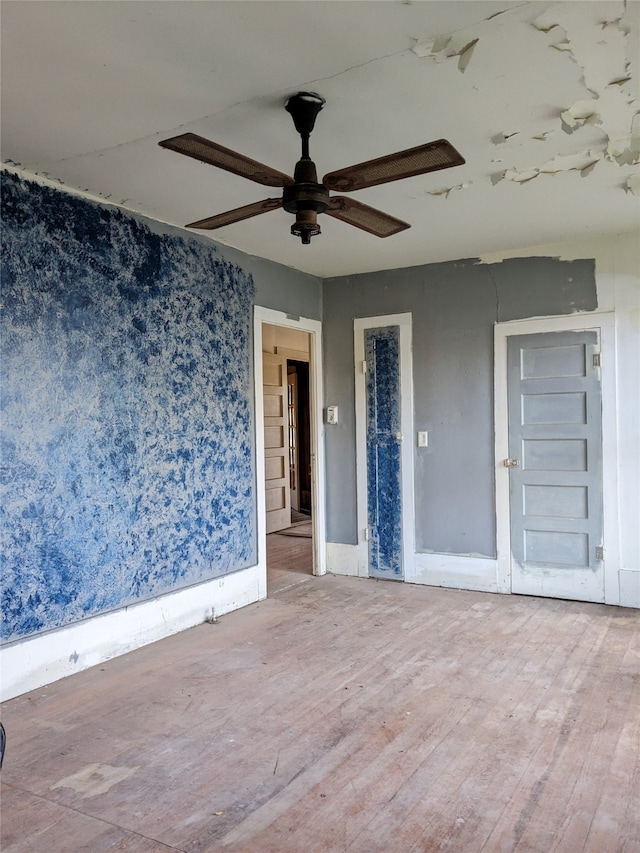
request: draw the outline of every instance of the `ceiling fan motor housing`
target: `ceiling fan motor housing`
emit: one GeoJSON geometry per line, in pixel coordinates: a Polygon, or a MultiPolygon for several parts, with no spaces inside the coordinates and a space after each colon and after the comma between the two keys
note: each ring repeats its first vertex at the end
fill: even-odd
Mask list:
{"type": "Polygon", "coordinates": [[[321,233],[321,229],[317,222],[317,214],[326,211],[329,207],[329,190],[317,181],[317,174],[315,164],[308,158],[304,157],[297,162],[294,174],[294,183],[284,187],[283,192],[283,207],[287,212],[296,214],[296,221],[291,228],[291,233],[295,236],[300,236],[303,244],[308,244],[312,236],[321,233]]]}

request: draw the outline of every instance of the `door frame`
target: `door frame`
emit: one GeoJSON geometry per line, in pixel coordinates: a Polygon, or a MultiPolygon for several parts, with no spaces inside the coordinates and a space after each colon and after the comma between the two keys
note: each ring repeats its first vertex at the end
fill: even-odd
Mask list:
{"type": "Polygon", "coordinates": [[[616,367],[615,318],[613,313],[581,314],[497,323],[494,327],[494,370],[495,468],[497,570],[498,592],[511,592],[510,490],[509,469],[504,467],[503,460],[509,456],[508,450],[507,341],[511,336],[570,331],[596,331],[600,336],[602,423],[602,474],[604,570],[604,603],[616,605],[620,603],[619,573],[618,484],[616,393],[616,367]]]}
{"type": "Polygon", "coordinates": [[[254,309],[254,392],[256,471],[257,537],[258,566],[264,582],[265,596],[267,561],[266,545],[265,466],[262,350],[263,324],[292,328],[309,333],[309,383],[310,405],[311,477],[313,523],[313,575],[322,575],[326,572],[325,478],[322,369],[322,325],[320,321],[288,315],[286,313],[256,305],[254,309]]]}
{"type": "Polygon", "coordinates": [[[354,320],[355,407],[356,413],[356,480],[357,502],[357,546],[366,551],[367,575],[369,570],[368,544],[366,534],[368,516],[367,503],[366,387],[366,376],[362,369],[364,358],[364,330],[389,326],[398,326],[400,335],[400,358],[401,430],[403,437],[401,450],[402,542],[403,582],[412,582],[415,577],[414,475],[412,355],[412,313],[404,313],[358,318],[354,320]]]}

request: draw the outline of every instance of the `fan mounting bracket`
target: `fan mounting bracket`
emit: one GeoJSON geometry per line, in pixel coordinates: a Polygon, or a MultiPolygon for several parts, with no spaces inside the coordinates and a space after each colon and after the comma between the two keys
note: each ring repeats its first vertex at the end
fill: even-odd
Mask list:
{"type": "Polygon", "coordinates": [[[317,115],[323,107],[326,100],[316,93],[310,92],[299,92],[293,95],[286,101],[285,108],[291,115],[297,132],[304,138],[308,138],[313,130],[317,115]]]}

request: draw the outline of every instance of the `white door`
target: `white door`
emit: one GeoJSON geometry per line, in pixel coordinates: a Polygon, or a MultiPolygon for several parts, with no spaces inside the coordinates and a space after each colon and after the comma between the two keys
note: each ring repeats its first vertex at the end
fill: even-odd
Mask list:
{"type": "Polygon", "coordinates": [[[508,338],[508,379],[509,457],[503,461],[510,468],[511,574],[511,592],[590,601],[604,602],[602,486],[602,411],[599,369],[599,339],[596,331],[568,331],[516,336],[508,338]]]}
{"type": "Polygon", "coordinates": [[[288,416],[287,395],[286,359],[282,356],[263,352],[263,383],[265,476],[266,534],[291,526],[291,519],[288,457],[289,453],[287,420],[288,416]]]}

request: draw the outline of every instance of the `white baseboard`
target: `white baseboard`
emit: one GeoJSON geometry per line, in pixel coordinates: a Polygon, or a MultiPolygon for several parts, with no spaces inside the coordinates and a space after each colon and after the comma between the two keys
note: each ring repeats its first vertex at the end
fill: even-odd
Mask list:
{"type": "Polygon", "coordinates": [[[366,542],[355,545],[326,542],[326,549],[327,571],[336,574],[359,577],[368,577],[368,546],[366,542]]]}
{"type": "Polygon", "coordinates": [[[1,676],[0,699],[4,701],[186,629],[202,623],[213,614],[219,616],[266,597],[266,567],[257,565],[210,581],[80,622],[5,646],[0,651],[1,676]]]}
{"type": "MultiPolygon", "coordinates": [[[[500,589],[497,580],[497,561],[493,559],[455,555],[415,553],[413,566],[407,568],[404,581],[411,583],[492,592],[505,591],[500,589]]],[[[341,543],[327,543],[327,570],[335,574],[359,577],[368,577],[368,544],[364,542],[357,545],[349,545],[341,543]]]]}
{"type": "Polygon", "coordinates": [[[464,589],[487,592],[502,592],[497,581],[498,560],[479,557],[441,554],[416,553],[414,573],[412,577],[406,577],[407,582],[443,587],[464,589]]]}
{"type": "MultiPolygon", "coordinates": [[[[499,560],[479,557],[459,555],[415,553],[414,564],[406,574],[405,581],[410,583],[493,593],[509,593],[508,561],[502,566],[499,560]]],[[[351,545],[341,543],[326,543],[327,570],[335,574],[358,577],[369,577],[367,542],[351,545]]],[[[640,608],[640,571],[619,570],[620,592],[619,606],[640,608]]]]}
{"type": "Polygon", "coordinates": [[[640,571],[620,569],[619,574],[620,600],[620,606],[636,608],[640,608],[640,571]]]}
{"type": "MultiPolygon", "coordinates": [[[[1,680],[0,701],[4,701],[201,623],[213,613],[218,616],[266,598],[266,571],[264,566],[255,566],[223,577],[157,598],[8,645],[0,649],[1,680]]],[[[435,586],[499,593],[497,579],[497,561],[483,558],[436,554],[415,554],[415,571],[407,582],[435,586]]],[[[367,544],[354,545],[327,543],[327,570],[331,573],[359,577],[368,577],[367,544]]],[[[640,571],[620,570],[620,606],[640,608],[640,571]]]]}

